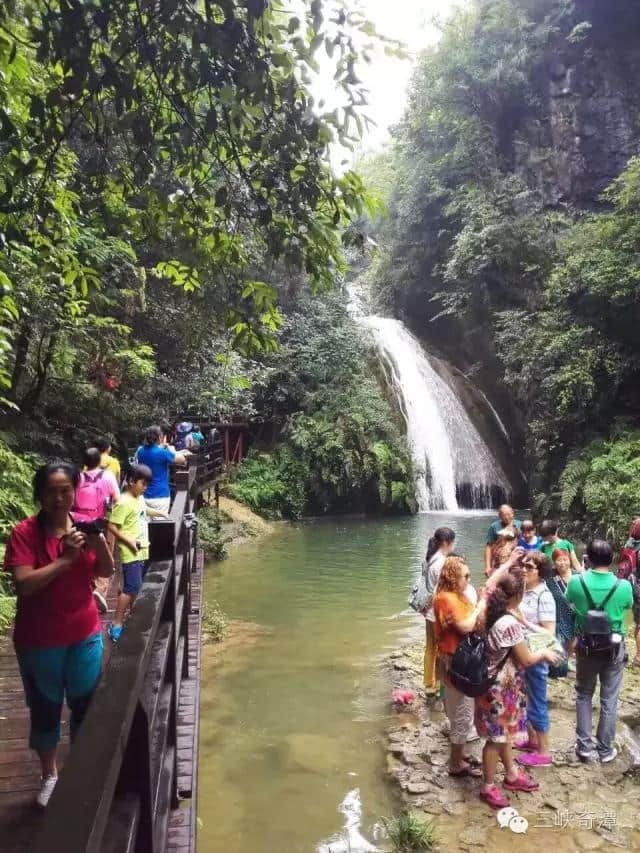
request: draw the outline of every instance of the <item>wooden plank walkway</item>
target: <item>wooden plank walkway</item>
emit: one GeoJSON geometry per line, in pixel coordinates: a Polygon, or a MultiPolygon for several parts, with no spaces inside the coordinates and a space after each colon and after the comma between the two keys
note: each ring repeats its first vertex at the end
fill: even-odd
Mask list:
{"type": "Polygon", "coordinates": [[[179,793],[183,801],[178,808],[172,811],[169,819],[167,853],[194,853],[196,846],[197,820],[197,799],[196,794],[199,727],[199,704],[201,669],[202,629],[202,579],[204,559],[203,552],[198,550],[195,569],[191,576],[191,612],[188,617],[189,631],[189,679],[182,679],[178,707],[178,721],[177,768],[179,793]]]}
{"type": "MultiPolygon", "coordinates": [[[[39,788],[40,772],[38,758],[28,747],[29,717],[16,658],[10,636],[0,638],[0,850],[4,853],[23,853],[31,848],[43,814],[35,805],[35,796],[39,788]]],[[[200,677],[201,636],[201,583],[203,560],[199,551],[195,570],[192,574],[192,610],[189,616],[189,678],[182,681],[178,706],[179,723],[178,768],[180,794],[187,799],[170,814],[167,848],[168,853],[191,853],[195,850],[196,818],[195,782],[197,778],[198,704],[200,677]]],[[[119,580],[116,573],[110,588],[108,599],[109,612],[101,617],[105,638],[104,667],[108,666],[112,645],[106,634],[106,625],[113,617],[119,580]]],[[[59,754],[59,772],[69,751],[69,713],[66,705],[63,714],[63,734],[59,754]]]]}

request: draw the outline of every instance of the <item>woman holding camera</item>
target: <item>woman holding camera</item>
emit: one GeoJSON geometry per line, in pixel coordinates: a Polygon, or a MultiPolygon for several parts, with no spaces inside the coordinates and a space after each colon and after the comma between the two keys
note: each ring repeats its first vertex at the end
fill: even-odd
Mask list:
{"type": "Polygon", "coordinates": [[[56,753],[59,740],[62,705],[65,698],[71,710],[71,737],[75,736],[100,677],[103,646],[101,628],[93,592],[93,576],[108,577],[114,570],[113,558],[102,533],[81,533],[75,526],[70,513],[81,472],[74,466],[63,462],[53,462],[38,468],[33,481],[34,500],[42,507],[39,513],[20,522],[12,531],[6,549],[5,570],[12,575],[17,594],[17,610],[14,633],[14,643],[31,717],[30,746],[39,753],[42,771],[41,788],[35,800],[40,807],[46,806],[57,781],[56,753]]]}

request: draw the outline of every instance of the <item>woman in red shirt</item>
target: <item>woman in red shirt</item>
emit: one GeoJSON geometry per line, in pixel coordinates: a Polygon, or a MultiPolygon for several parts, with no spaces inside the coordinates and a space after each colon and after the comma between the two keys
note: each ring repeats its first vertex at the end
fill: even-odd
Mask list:
{"type": "Polygon", "coordinates": [[[39,753],[42,769],[42,784],[35,802],[42,807],[46,806],[57,781],[56,753],[60,735],[60,717],[65,696],[71,711],[71,733],[72,739],[85,714],[101,673],[102,651],[101,627],[93,594],[93,576],[108,577],[114,572],[113,559],[103,534],[85,534],[75,529],[70,513],[81,474],[76,467],[63,462],[53,462],[38,469],[33,480],[34,498],[41,506],[40,513],[22,521],[13,530],[6,547],[5,570],[11,572],[17,593],[17,610],[14,632],[14,643],[31,717],[30,746],[39,753]]]}

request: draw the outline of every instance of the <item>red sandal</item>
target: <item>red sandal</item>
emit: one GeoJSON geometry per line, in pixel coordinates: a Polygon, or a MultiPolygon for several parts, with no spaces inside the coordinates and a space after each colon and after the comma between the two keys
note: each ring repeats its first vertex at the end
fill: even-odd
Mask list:
{"type": "Polygon", "coordinates": [[[488,804],[493,809],[498,810],[509,806],[510,802],[509,798],[504,794],[500,790],[497,785],[492,785],[489,787],[480,791],[480,798],[488,804]]]}
{"type": "Polygon", "coordinates": [[[530,793],[538,789],[540,784],[522,771],[520,771],[514,780],[509,780],[506,776],[503,783],[506,790],[517,791],[530,793]]]}

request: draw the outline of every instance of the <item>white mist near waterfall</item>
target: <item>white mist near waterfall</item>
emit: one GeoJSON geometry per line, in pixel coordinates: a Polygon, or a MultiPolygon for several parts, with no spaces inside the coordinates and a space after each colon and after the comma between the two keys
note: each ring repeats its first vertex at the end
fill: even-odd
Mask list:
{"type": "Polygon", "coordinates": [[[420,343],[399,320],[375,316],[364,316],[359,312],[354,312],[357,322],[370,329],[380,354],[382,363],[406,421],[408,439],[416,471],[416,494],[420,511],[437,510],[457,510],[460,503],[469,508],[486,508],[492,506],[496,497],[503,499],[510,494],[510,485],[499,464],[483,440],[453,389],[436,371],[420,343]]]}

